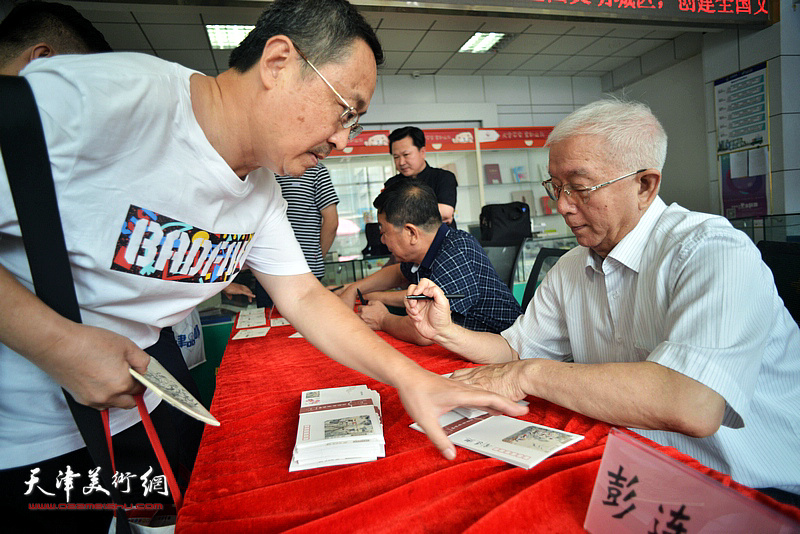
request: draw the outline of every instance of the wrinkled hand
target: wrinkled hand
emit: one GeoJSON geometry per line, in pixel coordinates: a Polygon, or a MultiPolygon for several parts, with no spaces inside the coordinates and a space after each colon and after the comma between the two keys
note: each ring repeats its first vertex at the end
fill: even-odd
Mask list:
{"type": "Polygon", "coordinates": [[[465,384],[477,386],[504,396],[516,401],[525,398],[528,394],[523,390],[525,368],[531,361],[522,360],[501,364],[495,364],[457,370],[452,373],[451,378],[465,384]]]}
{"type": "Polygon", "coordinates": [[[231,298],[235,295],[243,295],[247,297],[250,303],[256,296],[247,286],[239,283],[232,282],[226,287],[221,291],[226,297],[231,298]]]}
{"type": "Polygon", "coordinates": [[[526,414],[528,410],[527,406],[521,406],[508,399],[485,390],[443,377],[427,371],[422,370],[412,376],[406,375],[404,383],[396,386],[401,400],[409,415],[419,424],[433,444],[437,447],[445,458],[453,460],[456,455],[455,448],[442,429],[438,421],[439,416],[459,406],[465,406],[481,408],[494,413],[504,413],[511,416],[520,416],[526,414]]]}
{"type": "Polygon", "coordinates": [[[434,297],[434,300],[405,300],[405,305],[408,317],[411,319],[419,334],[428,339],[432,339],[452,324],[449,302],[440,288],[429,279],[423,278],[418,285],[411,284],[408,288],[406,295],[417,295],[421,294],[434,297]]]}
{"type": "Polygon", "coordinates": [[[348,308],[354,309],[357,299],[357,293],[356,289],[355,284],[350,284],[335,292],[343,301],[348,308]]]}
{"type": "Polygon", "coordinates": [[[359,307],[358,314],[365,323],[373,330],[383,330],[383,320],[390,313],[387,308],[383,303],[376,300],[370,300],[368,304],[359,307]]]}
{"type": "Polygon", "coordinates": [[[100,410],[113,407],[124,408],[132,408],[136,406],[133,396],[144,391],[144,387],[132,377],[129,371],[131,367],[141,374],[145,373],[149,362],[149,355],[140,349],[128,338],[104,329],[75,323],[72,333],[57,346],[52,348],[53,353],[41,366],[54,380],[71,393],[77,402],[100,410]]]}

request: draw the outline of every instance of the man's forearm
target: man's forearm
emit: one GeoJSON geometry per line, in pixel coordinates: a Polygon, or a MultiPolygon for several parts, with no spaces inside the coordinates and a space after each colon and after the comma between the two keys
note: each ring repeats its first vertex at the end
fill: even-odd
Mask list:
{"type": "Polygon", "coordinates": [[[322,220],[320,230],[320,244],[322,256],[324,257],[330,249],[335,238],[338,227],[338,212],[335,204],[325,208],[321,212],[322,220]]]}
{"type": "Polygon", "coordinates": [[[517,373],[520,386],[525,393],[542,398],[588,416],[614,424],[636,428],[673,431],[696,437],[704,437],[714,433],[720,425],[724,411],[725,401],[721,396],[706,386],[684,375],[653,362],[594,364],[579,364],[540,359],[529,359],[512,364],[520,367],[517,373]]]}
{"type": "Polygon", "coordinates": [[[417,365],[394,349],[373,332],[364,322],[337,297],[325,289],[315,280],[302,280],[305,275],[291,276],[266,276],[256,272],[257,278],[269,291],[282,313],[303,336],[317,348],[338,362],[390,385],[396,386],[397,377],[412,368],[419,370],[417,365]]]}
{"type": "Polygon", "coordinates": [[[482,364],[503,363],[518,359],[517,353],[512,349],[504,338],[496,333],[471,331],[452,322],[448,327],[435,336],[433,341],[473,362],[482,364]]]}
{"type": "Polygon", "coordinates": [[[454,217],[454,211],[455,211],[454,207],[447,204],[439,203],[438,208],[443,222],[448,224],[452,222],[454,217]]]}
{"type": "Polygon", "coordinates": [[[0,341],[11,349],[38,364],[47,352],[63,340],[66,335],[71,322],[64,318],[46,305],[15,278],[8,270],[0,265],[0,291],[3,295],[5,310],[0,316],[0,341]]]}
{"type": "Polygon", "coordinates": [[[360,289],[363,294],[380,291],[386,291],[408,283],[400,270],[400,264],[394,264],[377,271],[369,276],[360,280],[355,281],[352,285],[360,289]]]}
{"type": "Polygon", "coordinates": [[[78,324],[63,317],[49,307],[20,283],[4,268],[0,266],[0,293],[4,296],[5,312],[0,315],[0,341],[41,369],[62,386],[69,390],[78,402],[101,409],[110,407],[131,408],[135,405],[132,395],[142,391],[142,387],[134,381],[128,370],[131,366],[144,373],[150,357],[128,339],[107,330],[78,324]]]}
{"type": "Polygon", "coordinates": [[[380,302],[387,306],[403,308],[405,299],[406,292],[402,290],[397,290],[393,291],[379,291],[369,292],[364,295],[367,300],[375,300],[380,302]]]}
{"type": "Polygon", "coordinates": [[[422,336],[418,332],[411,321],[407,316],[402,316],[394,315],[390,313],[384,317],[381,323],[381,330],[389,334],[398,339],[419,345],[431,345],[433,341],[422,336]]]}

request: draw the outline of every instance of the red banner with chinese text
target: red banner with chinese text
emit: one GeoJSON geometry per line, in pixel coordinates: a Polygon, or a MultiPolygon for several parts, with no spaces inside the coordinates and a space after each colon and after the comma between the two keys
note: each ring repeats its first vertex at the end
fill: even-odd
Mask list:
{"type": "MultiPolygon", "coordinates": [[[[516,127],[514,128],[484,128],[478,129],[479,140],[482,149],[517,149],[529,147],[543,147],[552,127],[516,127]]],[[[475,132],[474,128],[453,128],[451,129],[430,129],[424,130],[426,141],[426,151],[431,152],[460,151],[472,151],[476,149],[475,132]]],[[[388,130],[366,130],[349,142],[344,150],[332,150],[330,157],[353,155],[389,154],[388,130]]]]}

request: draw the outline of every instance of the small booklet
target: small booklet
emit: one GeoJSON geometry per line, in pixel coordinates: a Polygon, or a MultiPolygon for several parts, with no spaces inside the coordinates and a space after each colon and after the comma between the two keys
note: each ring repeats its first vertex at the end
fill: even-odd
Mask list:
{"type": "Polygon", "coordinates": [[[302,394],[298,428],[290,471],[376,460],[385,455],[384,441],[379,394],[363,385],[305,391],[302,394]]]}
{"type": "MultiPolygon", "coordinates": [[[[583,439],[583,436],[502,415],[492,416],[487,413],[471,418],[466,417],[453,410],[442,415],[438,421],[453,443],[478,453],[502,460],[513,465],[529,469],[553,454],[583,439]]],[[[418,424],[412,423],[411,428],[422,431],[418,424]]]]}

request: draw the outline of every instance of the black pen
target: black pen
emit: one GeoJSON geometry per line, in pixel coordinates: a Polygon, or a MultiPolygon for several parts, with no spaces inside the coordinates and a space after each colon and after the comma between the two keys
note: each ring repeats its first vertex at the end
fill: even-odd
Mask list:
{"type": "MultiPolygon", "coordinates": [[[[421,295],[407,295],[405,298],[409,300],[433,300],[433,296],[421,295]]],[[[449,300],[454,299],[458,299],[466,297],[462,294],[445,294],[444,296],[449,300]]]]}
{"type": "Polygon", "coordinates": [[[357,295],[361,305],[366,305],[369,303],[368,302],[363,296],[362,292],[357,287],[357,295]]]}

